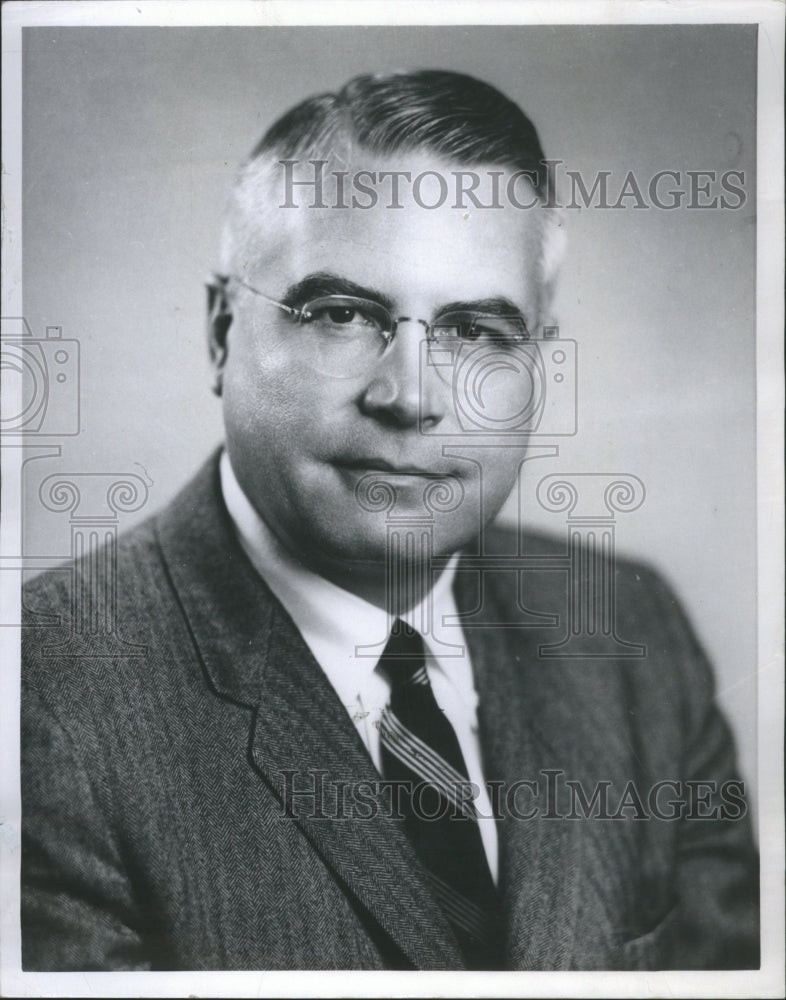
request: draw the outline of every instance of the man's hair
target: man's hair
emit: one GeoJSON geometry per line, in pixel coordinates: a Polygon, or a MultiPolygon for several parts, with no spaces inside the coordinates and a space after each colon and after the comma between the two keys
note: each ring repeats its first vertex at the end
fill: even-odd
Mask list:
{"type": "Polygon", "coordinates": [[[237,214],[242,215],[243,189],[256,183],[280,160],[305,160],[326,156],[349,164],[359,151],[382,156],[421,150],[468,167],[482,163],[525,172],[532,180],[542,208],[543,230],[540,279],[550,295],[564,244],[561,216],[555,208],[547,207],[547,182],[543,151],[535,126],[519,106],[489,84],[461,73],[437,70],[422,70],[378,75],[363,74],[350,79],[338,92],[314,95],[289,110],[269,128],[240,169],[233,192],[222,244],[222,265],[227,268],[237,246],[237,214]]]}
{"type": "Polygon", "coordinates": [[[274,123],[253,151],[249,160],[274,153],[283,158],[299,158],[314,150],[341,149],[349,139],[369,152],[384,155],[417,150],[429,151],[465,165],[482,162],[528,171],[538,179],[537,189],[542,198],[546,179],[541,177],[543,154],[536,128],[520,108],[492,86],[463,74],[434,70],[416,72],[358,76],[348,81],[339,92],[317,95],[296,106],[274,123]]]}

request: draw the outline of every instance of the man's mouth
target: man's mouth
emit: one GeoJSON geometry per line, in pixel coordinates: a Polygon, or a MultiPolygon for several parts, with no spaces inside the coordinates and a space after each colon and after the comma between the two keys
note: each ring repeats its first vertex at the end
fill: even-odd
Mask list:
{"type": "Polygon", "coordinates": [[[438,470],[408,463],[403,464],[376,456],[340,459],[334,463],[340,468],[347,469],[358,473],[362,473],[396,476],[409,476],[424,477],[434,479],[453,475],[453,473],[446,470],[438,470]]]}

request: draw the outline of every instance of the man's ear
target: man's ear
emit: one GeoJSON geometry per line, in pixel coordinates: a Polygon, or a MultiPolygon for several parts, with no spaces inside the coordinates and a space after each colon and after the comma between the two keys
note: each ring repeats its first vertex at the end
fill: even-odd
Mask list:
{"type": "Polygon", "coordinates": [[[212,390],[217,396],[221,396],[223,372],[228,352],[228,333],[233,318],[226,292],[227,279],[216,274],[207,283],[208,329],[208,344],[213,377],[212,390]]]}

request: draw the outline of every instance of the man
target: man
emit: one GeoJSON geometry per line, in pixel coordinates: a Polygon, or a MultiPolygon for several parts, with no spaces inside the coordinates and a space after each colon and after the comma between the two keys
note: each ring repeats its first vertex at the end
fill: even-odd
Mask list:
{"type": "MultiPolygon", "coordinates": [[[[84,630],[80,655],[61,657],[51,630],[27,629],[23,701],[23,966],[28,969],[577,969],[750,968],[758,965],[757,864],[728,729],[713,703],[710,670],[673,597],[647,568],[578,558],[567,573],[561,546],[547,539],[521,538],[488,527],[512,488],[527,451],[526,415],[559,257],[560,227],[549,201],[537,131],[519,109],[490,86],[455,73],[424,72],[352,79],[340,92],[306,100],[272,126],[238,176],[227,213],[220,272],[209,285],[210,353],[225,420],[226,446],[164,511],[122,539],[118,552],[118,621],[129,655],[102,657],[84,630]],[[588,615],[607,613],[609,586],[630,654],[598,655],[591,629],[563,656],[553,654],[572,594],[592,593],[588,615]],[[610,585],[585,589],[594,572],[610,585]]],[[[58,614],[66,635],[92,578],[86,564],[36,580],[25,598],[30,611],[58,614]]]]}

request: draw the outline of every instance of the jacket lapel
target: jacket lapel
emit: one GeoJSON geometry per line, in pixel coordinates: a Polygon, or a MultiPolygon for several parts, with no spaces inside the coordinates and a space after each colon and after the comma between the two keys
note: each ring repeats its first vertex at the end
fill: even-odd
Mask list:
{"type": "MultiPolygon", "coordinates": [[[[474,668],[479,699],[479,722],[486,780],[500,782],[503,819],[497,824],[500,853],[500,883],[507,934],[507,967],[513,969],[561,969],[569,966],[575,931],[580,865],[580,840],[576,822],[541,816],[547,808],[547,771],[558,769],[575,774],[577,711],[574,693],[560,671],[538,657],[538,645],[553,640],[553,633],[540,628],[491,625],[500,613],[511,614],[510,573],[495,581],[491,573],[484,582],[485,604],[477,611],[478,574],[458,572],[455,591],[459,608],[476,609],[464,629],[474,668]],[[510,789],[521,781],[538,782],[537,799],[525,785],[513,798],[510,789]],[[534,818],[520,818],[536,808],[540,811],[534,818]]],[[[565,800],[565,786],[551,776],[557,797],[552,811],[565,815],[570,809],[565,800]]],[[[552,613],[558,606],[540,592],[538,603],[552,613]]]]}
{"type": "Polygon", "coordinates": [[[333,797],[334,789],[356,789],[362,782],[366,789],[377,789],[380,777],[337,695],[283,609],[275,611],[263,693],[257,712],[250,750],[256,766],[282,800],[286,797],[285,771],[306,778],[309,791],[313,787],[311,775],[324,776],[324,816],[317,815],[311,796],[291,797],[291,812],[322,857],[418,968],[461,968],[463,963],[454,937],[426,882],[424,871],[399,823],[390,817],[390,800],[377,791],[372,797],[378,815],[366,818],[352,813],[351,798],[343,820],[334,818],[340,807],[333,797]],[[422,927],[430,928],[429,936],[423,934],[422,927]]]}
{"type": "Polygon", "coordinates": [[[361,782],[374,791],[380,778],[341,702],[287,614],[257,575],[239,545],[221,497],[215,458],[159,519],[159,542],[213,692],[253,709],[250,755],[256,769],[285,805],[288,790],[315,787],[311,780],[324,781],[325,805],[321,817],[310,795],[289,796],[290,812],[327,865],[389,935],[416,968],[457,969],[464,967],[455,937],[427,885],[424,872],[399,822],[389,816],[389,800],[377,790],[368,796],[379,811],[369,818],[359,814],[336,820],[332,794],[337,787],[356,788],[361,782]]]}

